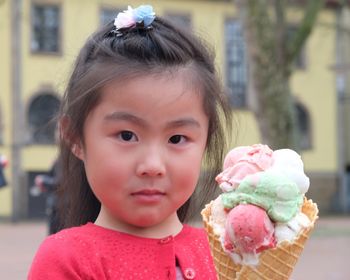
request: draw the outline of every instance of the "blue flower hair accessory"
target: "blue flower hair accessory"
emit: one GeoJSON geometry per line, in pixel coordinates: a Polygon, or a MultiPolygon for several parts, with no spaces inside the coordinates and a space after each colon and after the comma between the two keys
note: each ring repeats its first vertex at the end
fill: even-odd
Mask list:
{"type": "Polygon", "coordinates": [[[137,27],[147,29],[151,28],[151,25],[155,18],[155,14],[151,5],[142,5],[134,9],[130,6],[128,6],[128,10],[119,13],[115,19],[114,24],[116,30],[117,36],[123,35],[123,31],[137,27]]]}

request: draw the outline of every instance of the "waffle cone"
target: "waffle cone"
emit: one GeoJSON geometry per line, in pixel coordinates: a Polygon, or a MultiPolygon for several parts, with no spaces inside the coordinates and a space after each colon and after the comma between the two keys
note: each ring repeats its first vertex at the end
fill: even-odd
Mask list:
{"type": "Polygon", "coordinates": [[[289,241],[282,242],[275,248],[266,250],[260,253],[259,258],[259,265],[255,267],[251,266],[237,264],[223,251],[218,235],[215,235],[212,227],[209,223],[209,218],[211,214],[211,207],[212,203],[208,204],[202,211],[202,215],[205,227],[208,235],[210,246],[218,276],[218,279],[223,280],[229,279],[246,280],[252,280],[259,279],[269,280],[273,279],[276,280],[289,279],[289,278],[310,234],[318,217],[318,210],[317,205],[310,200],[305,200],[301,211],[310,218],[311,223],[309,227],[301,231],[293,243],[287,242],[289,241]]]}

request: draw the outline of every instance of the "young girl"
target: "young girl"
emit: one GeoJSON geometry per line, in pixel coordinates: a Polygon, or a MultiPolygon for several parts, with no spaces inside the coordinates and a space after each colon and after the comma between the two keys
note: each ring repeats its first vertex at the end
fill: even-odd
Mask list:
{"type": "Polygon", "coordinates": [[[205,231],[182,223],[188,219],[192,195],[196,187],[203,159],[205,167],[209,170],[200,191],[214,188],[214,179],[221,167],[225,145],[224,124],[230,126],[230,109],[215,71],[213,58],[205,46],[197,37],[185,30],[177,28],[164,19],[155,16],[151,6],[141,6],[134,10],[130,8],[117,16],[116,20],[99,30],[88,39],[79,54],[63,100],[60,122],[61,130],[61,155],[63,159],[62,209],[64,230],[47,238],[38,250],[29,273],[29,279],[217,279],[205,231]]]}

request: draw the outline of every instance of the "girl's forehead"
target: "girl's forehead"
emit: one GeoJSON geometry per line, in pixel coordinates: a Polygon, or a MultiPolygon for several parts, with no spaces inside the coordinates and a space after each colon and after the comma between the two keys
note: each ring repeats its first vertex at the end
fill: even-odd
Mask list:
{"type": "Polygon", "coordinates": [[[199,92],[202,87],[201,86],[193,70],[188,67],[173,67],[169,68],[152,70],[148,73],[136,73],[120,77],[120,76],[115,77],[102,88],[102,94],[112,91],[116,94],[126,91],[133,91],[138,90],[145,91],[162,89],[165,91],[176,91],[181,94],[185,92],[199,92]]]}
{"type": "Polygon", "coordinates": [[[159,114],[170,114],[170,112],[174,114],[179,113],[189,115],[195,106],[198,111],[205,112],[203,98],[199,91],[197,86],[193,82],[189,82],[188,75],[181,71],[173,72],[156,73],[141,75],[136,77],[123,79],[117,78],[111,81],[104,86],[100,93],[99,101],[92,111],[105,112],[102,114],[110,114],[116,111],[131,112],[137,112],[137,114],[149,114],[154,111],[159,111],[159,114]]]}
{"type": "Polygon", "coordinates": [[[165,127],[167,123],[183,123],[183,120],[195,120],[202,127],[207,128],[208,118],[204,108],[202,95],[198,93],[198,89],[188,82],[188,78],[181,72],[170,73],[148,74],[124,80],[116,79],[105,86],[101,94],[100,102],[90,114],[89,120],[101,120],[101,123],[117,123],[121,120],[127,120],[133,123],[142,123],[144,127],[165,127]]]}

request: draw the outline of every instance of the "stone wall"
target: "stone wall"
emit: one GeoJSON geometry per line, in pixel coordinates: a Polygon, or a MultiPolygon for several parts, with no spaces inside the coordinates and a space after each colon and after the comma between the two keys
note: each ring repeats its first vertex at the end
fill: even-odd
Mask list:
{"type": "Polygon", "coordinates": [[[338,203],[339,197],[338,191],[340,186],[339,181],[338,175],[334,173],[308,173],[310,180],[310,187],[307,193],[307,197],[311,199],[318,204],[318,207],[321,215],[324,214],[329,214],[341,211],[338,203]]]}

